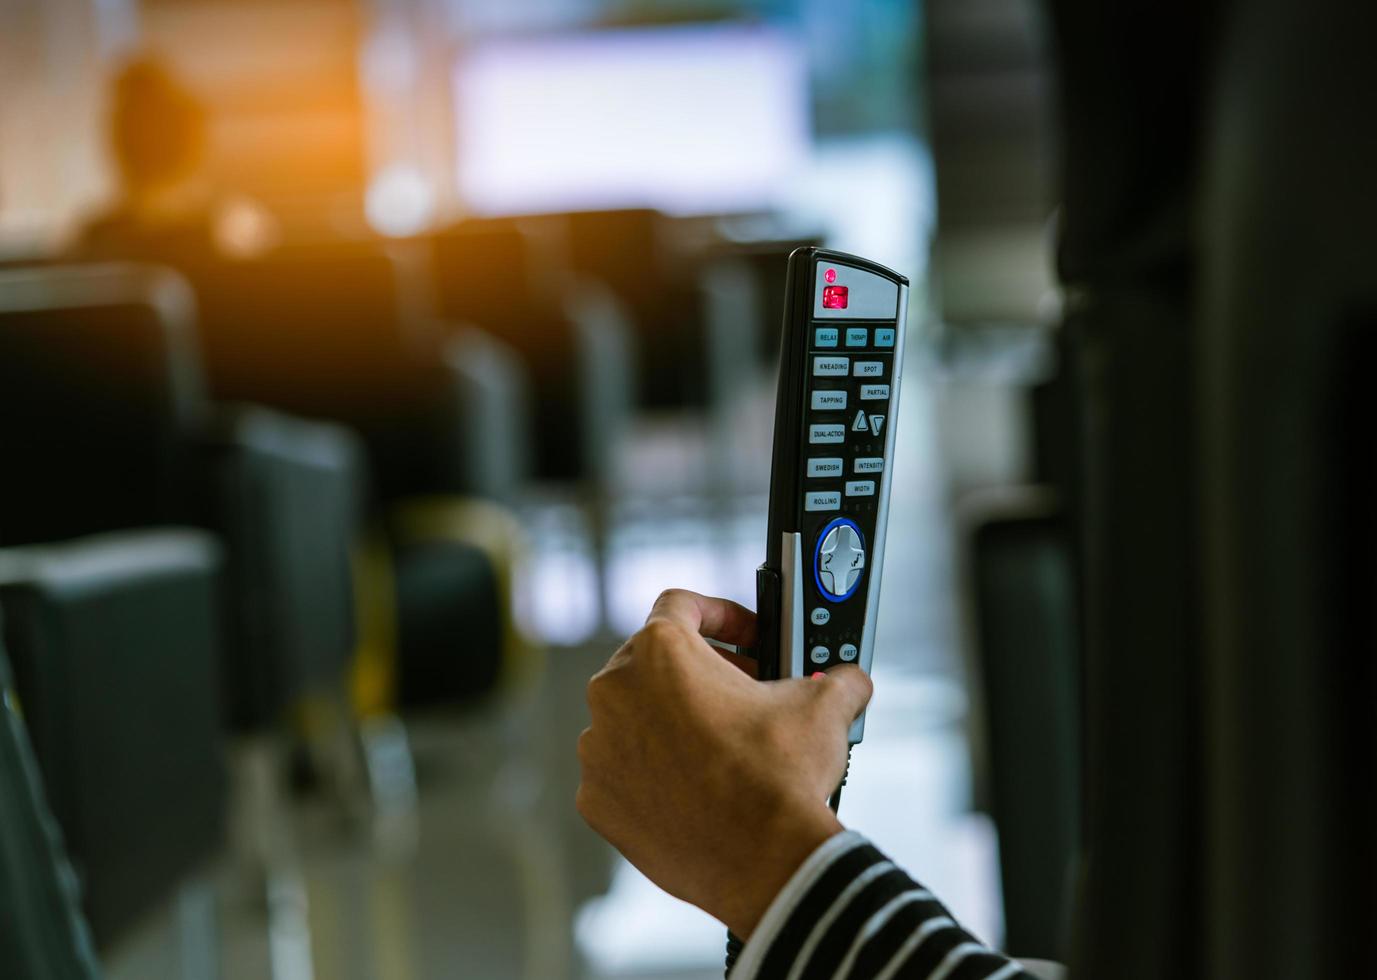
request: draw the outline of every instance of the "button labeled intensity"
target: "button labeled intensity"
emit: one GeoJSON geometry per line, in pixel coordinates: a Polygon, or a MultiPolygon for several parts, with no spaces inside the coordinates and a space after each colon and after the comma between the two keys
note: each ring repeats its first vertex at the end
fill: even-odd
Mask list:
{"type": "Polygon", "coordinates": [[[845,426],[840,424],[817,424],[809,426],[809,443],[814,444],[839,444],[844,442],[845,436],[845,426]]]}
{"type": "Polygon", "coordinates": [[[875,492],[875,481],[847,481],[845,484],[845,495],[849,497],[856,496],[873,496],[875,492]]]}
{"type": "Polygon", "coordinates": [[[830,651],[826,646],[820,645],[816,645],[810,651],[810,658],[814,664],[825,664],[828,660],[830,656],[830,651]]]}
{"type": "Polygon", "coordinates": [[[880,435],[886,417],[883,415],[872,414],[869,419],[871,434],[877,437],[880,435]]]}
{"type": "Polygon", "coordinates": [[[875,331],[875,339],[874,343],[876,347],[894,347],[896,331],[892,328],[877,328],[875,331]]]}
{"type": "Polygon", "coordinates": [[[839,650],[839,655],[842,660],[846,662],[854,662],[858,654],[858,649],[854,644],[846,643],[841,646],[839,650]]]}
{"type": "Polygon", "coordinates": [[[839,458],[807,458],[807,476],[811,478],[837,476],[841,474],[843,469],[843,460],[839,458]]]}
{"type": "Polygon", "coordinates": [[[861,327],[856,328],[847,328],[846,332],[845,341],[847,347],[865,347],[868,342],[868,332],[867,328],[861,327]]]}
{"type": "Polygon", "coordinates": [[[889,396],[889,385],[885,384],[867,384],[860,387],[859,396],[860,400],[888,400],[889,396]]]}
{"type": "Polygon", "coordinates": [[[813,376],[818,377],[843,377],[847,375],[850,363],[849,358],[843,357],[814,357],[813,362],[813,376]]]}
{"type": "Polygon", "coordinates": [[[810,611],[810,622],[815,625],[820,626],[826,625],[830,620],[830,611],[823,607],[816,607],[810,611]]]}
{"type": "Polygon", "coordinates": [[[847,407],[848,394],[847,390],[814,390],[811,397],[811,407],[815,410],[843,410],[847,407]]]}
{"type": "Polygon", "coordinates": [[[853,465],[853,471],[858,474],[865,473],[881,473],[884,469],[884,457],[865,457],[855,459],[853,465]]]}
{"type": "Polygon", "coordinates": [[[833,348],[837,347],[838,343],[839,332],[837,328],[816,328],[814,332],[814,346],[820,348],[833,348]]]}
{"type": "Polygon", "coordinates": [[[866,414],[864,410],[858,410],[851,426],[851,430],[855,432],[866,432],[868,427],[866,414]]]}
{"type": "Polygon", "coordinates": [[[805,511],[812,512],[840,510],[841,496],[839,491],[832,491],[813,491],[805,494],[805,511]]]}
{"type": "Polygon", "coordinates": [[[854,368],[854,376],[859,377],[882,377],[884,372],[884,363],[879,361],[868,361],[866,362],[856,362],[854,368]]]}

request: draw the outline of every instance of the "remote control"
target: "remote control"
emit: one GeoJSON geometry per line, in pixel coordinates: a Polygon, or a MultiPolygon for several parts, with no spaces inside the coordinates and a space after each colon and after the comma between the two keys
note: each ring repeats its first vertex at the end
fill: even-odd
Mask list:
{"type": "MultiPolygon", "coordinates": [[[[848,662],[870,673],[883,560],[909,284],[904,276],[857,256],[815,247],[795,249],[789,260],[770,487],[766,559],[757,572],[759,674],[762,679],[800,677],[848,662]]],[[[860,743],[864,730],[864,714],[849,731],[850,744],[860,743]]]]}

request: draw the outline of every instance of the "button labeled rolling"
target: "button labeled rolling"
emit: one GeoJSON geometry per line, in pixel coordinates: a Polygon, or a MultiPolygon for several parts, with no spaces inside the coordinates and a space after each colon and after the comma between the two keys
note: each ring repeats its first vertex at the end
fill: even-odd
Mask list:
{"type": "Polygon", "coordinates": [[[814,512],[839,510],[841,505],[841,495],[840,491],[813,491],[805,494],[805,511],[814,512]]]}

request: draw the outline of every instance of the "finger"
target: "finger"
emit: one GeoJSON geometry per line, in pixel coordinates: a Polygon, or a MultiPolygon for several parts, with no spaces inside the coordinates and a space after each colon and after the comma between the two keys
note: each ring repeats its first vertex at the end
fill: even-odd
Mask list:
{"type": "Polygon", "coordinates": [[[849,726],[864,710],[873,692],[873,686],[869,677],[855,665],[843,665],[831,669],[823,674],[813,676],[808,683],[813,684],[830,711],[834,712],[842,723],[849,726]]]}
{"type": "Polygon", "coordinates": [[[675,622],[700,635],[742,646],[753,646],[756,641],[756,618],[753,612],[730,600],[705,596],[685,590],[672,589],[662,593],[653,606],[647,620],[666,619],[675,622]]]}

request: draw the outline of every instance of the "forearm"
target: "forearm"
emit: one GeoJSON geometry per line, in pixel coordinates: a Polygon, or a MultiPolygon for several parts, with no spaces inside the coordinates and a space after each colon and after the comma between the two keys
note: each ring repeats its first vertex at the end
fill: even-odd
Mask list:
{"type": "Polygon", "coordinates": [[[856,833],[846,832],[830,838],[808,857],[770,905],[754,931],[732,973],[733,980],[770,980],[805,976],[881,980],[888,978],[959,978],[963,980],[1005,980],[1028,977],[1017,963],[990,949],[959,926],[937,899],[856,833]]]}

